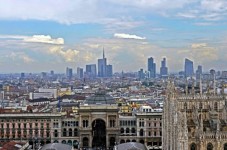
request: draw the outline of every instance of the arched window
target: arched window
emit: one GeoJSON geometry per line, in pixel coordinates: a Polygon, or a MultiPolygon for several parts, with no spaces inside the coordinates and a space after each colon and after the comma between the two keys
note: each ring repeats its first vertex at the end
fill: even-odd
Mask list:
{"type": "Polygon", "coordinates": [[[78,149],[78,144],[80,143],[76,140],[74,140],[73,143],[73,147],[76,149],[78,149]]]}
{"type": "Polygon", "coordinates": [[[73,129],[69,128],[69,135],[71,138],[72,134],[72,130],[73,129]]]}
{"type": "Polygon", "coordinates": [[[63,137],[66,137],[67,135],[67,131],[64,127],[63,132],[63,137]]]}
{"type": "Polygon", "coordinates": [[[144,129],[140,129],[140,136],[143,136],[144,131],[142,130],[144,129]]]}
{"type": "Polygon", "coordinates": [[[135,138],[134,140],[133,138],[132,142],[136,142],[135,138]]]}
{"type": "Polygon", "coordinates": [[[76,127],[74,130],[74,136],[78,136],[78,129],[76,127]]]}
{"type": "Polygon", "coordinates": [[[129,133],[129,128],[126,128],[126,133],[129,133]]]}
{"type": "Polygon", "coordinates": [[[58,140],[55,140],[54,143],[58,143],[58,140]]]}
{"type": "Polygon", "coordinates": [[[144,144],[144,140],[140,140],[140,143],[143,144],[144,144]]]}
{"type": "Polygon", "coordinates": [[[66,144],[66,141],[64,140],[61,142],[64,144],[66,144]]]}
{"type": "Polygon", "coordinates": [[[127,138],[126,142],[130,142],[129,138],[128,140],[127,138]]]}
{"type": "Polygon", "coordinates": [[[125,140],[123,138],[120,142],[120,144],[125,143],[125,140]]]}
{"type": "Polygon", "coordinates": [[[131,133],[136,133],[135,128],[132,128],[131,131],[131,133]]]}
{"type": "Polygon", "coordinates": [[[58,131],[56,130],[54,130],[54,137],[58,137],[58,131]]]}
{"type": "Polygon", "coordinates": [[[210,143],[208,143],[207,148],[207,150],[213,150],[213,145],[210,143]]]}
{"type": "Polygon", "coordinates": [[[224,146],[224,150],[227,150],[227,143],[225,143],[224,146]]]}
{"type": "Polygon", "coordinates": [[[124,132],[124,128],[120,128],[122,129],[120,130],[122,135],[124,132]]]}
{"type": "Polygon", "coordinates": [[[196,150],[196,144],[194,143],[192,143],[190,147],[190,150],[196,150]]]}
{"type": "Polygon", "coordinates": [[[71,147],[72,145],[72,141],[70,140],[68,140],[68,143],[71,147]]]}
{"type": "Polygon", "coordinates": [[[89,139],[86,137],[84,137],[83,140],[83,147],[88,147],[89,145],[89,139]]]}

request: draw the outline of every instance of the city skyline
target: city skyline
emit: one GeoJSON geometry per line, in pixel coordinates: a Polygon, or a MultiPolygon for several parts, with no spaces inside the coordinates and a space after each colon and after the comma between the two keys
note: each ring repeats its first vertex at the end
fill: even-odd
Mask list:
{"type": "Polygon", "coordinates": [[[147,68],[147,59],[152,56],[157,63],[156,68],[161,68],[160,63],[163,57],[168,58],[168,66],[169,72],[178,72],[183,70],[184,59],[187,58],[193,61],[195,66],[202,65],[205,71],[213,68],[216,70],[226,70],[225,66],[227,58],[225,50],[227,47],[226,41],[227,37],[226,14],[227,2],[223,0],[212,1],[208,0],[195,0],[191,1],[183,0],[175,0],[170,2],[165,0],[157,0],[156,2],[147,0],[141,1],[114,1],[110,0],[106,1],[91,0],[85,1],[78,0],[54,1],[50,0],[43,2],[34,0],[32,1],[0,1],[0,73],[33,72],[40,72],[53,70],[64,73],[66,67],[74,68],[81,67],[85,69],[86,64],[96,64],[97,59],[102,55],[102,48],[105,47],[106,56],[111,64],[114,66],[114,72],[128,71],[135,71],[141,68],[147,68]]]}

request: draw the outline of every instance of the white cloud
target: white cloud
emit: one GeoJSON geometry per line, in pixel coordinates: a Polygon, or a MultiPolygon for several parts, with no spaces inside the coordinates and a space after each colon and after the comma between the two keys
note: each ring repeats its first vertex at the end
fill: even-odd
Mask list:
{"type": "Polygon", "coordinates": [[[8,55],[6,55],[6,58],[8,58],[13,61],[17,62],[21,62],[21,61],[27,64],[28,63],[30,63],[36,61],[23,52],[12,52],[8,55]]]}
{"type": "Polygon", "coordinates": [[[76,62],[76,57],[79,53],[79,52],[78,50],[74,50],[70,49],[64,50],[63,47],[57,46],[53,46],[51,47],[50,47],[48,52],[54,55],[56,55],[60,56],[67,62],[76,62]]]}
{"type": "Polygon", "coordinates": [[[57,44],[64,44],[64,39],[62,38],[53,39],[50,35],[33,35],[32,37],[28,37],[24,38],[24,41],[27,42],[42,43],[55,44],[59,45],[57,44]]]}
{"type": "Polygon", "coordinates": [[[141,37],[136,35],[127,34],[123,33],[116,33],[115,32],[114,37],[118,38],[127,39],[133,39],[142,40],[147,39],[145,37],[141,37]]]}
{"type": "Polygon", "coordinates": [[[206,47],[208,45],[205,43],[193,43],[192,45],[191,43],[191,48],[195,49],[200,48],[206,47]]]}
{"type": "Polygon", "coordinates": [[[5,39],[14,39],[23,40],[25,42],[39,43],[43,43],[52,44],[60,45],[64,44],[64,39],[62,38],[57,38],[55,39],[53,38],[49,35],[35,35],[31,36],[15,35],[0,35],[0,38],[5,39]]]}

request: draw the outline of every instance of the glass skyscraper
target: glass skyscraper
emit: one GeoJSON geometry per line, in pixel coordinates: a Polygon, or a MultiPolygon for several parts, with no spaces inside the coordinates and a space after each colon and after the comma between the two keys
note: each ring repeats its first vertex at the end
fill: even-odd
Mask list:
{"type": "Polygon", "coordinates": [[[189,77],[193,76],[194,72],[193,63],[194,62],[186,58],[185,61],[184,69],[185,73],[185,77],[189,77]]]}
{"type": "Polygon", "coordinates": [[[148,70],[150,74],[150,78],[155,78],[156,76],[156,63],[155,65],[154,60],[151,56],[149,59],[148,57],[148,70]]]}

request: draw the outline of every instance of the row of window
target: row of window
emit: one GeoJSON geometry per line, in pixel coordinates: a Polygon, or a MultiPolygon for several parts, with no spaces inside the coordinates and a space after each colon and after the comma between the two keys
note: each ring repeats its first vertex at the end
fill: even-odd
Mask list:
{"type": "MultiPolygon", "coordinates": [[[[69,137],[78,136],[78,130],[76,127],[74,130],[70,128],[67,130],[65,127],[62,131],[62,136],[65,137],[69,137]]],[[[54,132],[54,137],[58,137],[58,132],[56,129],[54,132]]]]}
{"type": "MultiPolygon", "coordinates": [[[[23,126],[23,128],[29,128],[27,127],[32,128],[33,126],[32,122],[31,124],[30,122],[29,125],[26,123],[20,123],[16,125],[18,126],[17,127],[20,128],[23,126]]],[[[15,123],[12,123],[12,127],[13,129],[16,128],[16,127],[15,123]]],[[[8,122],[6,125],[6,128],[10,128],[10,124],[8,122]]],[[[44,123],[41,123],[40,126],[42,129],[44,127],[44,123]]],[[[49,123],[46,123],[46,128],[49,128],[49,123]]],[[[35,123],[35,127],[38,127],[38,123],[35,123]]],[[[4,128],[4,124],[1,124],[1,128],[4,128]]]]}
{"type": "Polygon", "coordinates": [[[49,119],[36,119],[34,120],[35,119],[28,120],[30,119],[25,120],[21,119],[14,119],[16,120],[12,119],[14,120],[9,119],[11,120],[7,119],[2,119],[0,122],[51,122],[51,120],[49,119]]]}
{"type": "Polygon", "coordinates": [[[62,121],[62,127],[68,127],[66,126],[71,127],[79,126],[79,122],[77,121],[62,121]]]}
{"type": "Polygon", "coordinates": [[[134,120],[124,120],[120,121],[120,126],[136,126],[136,121],[134,120]]]}

